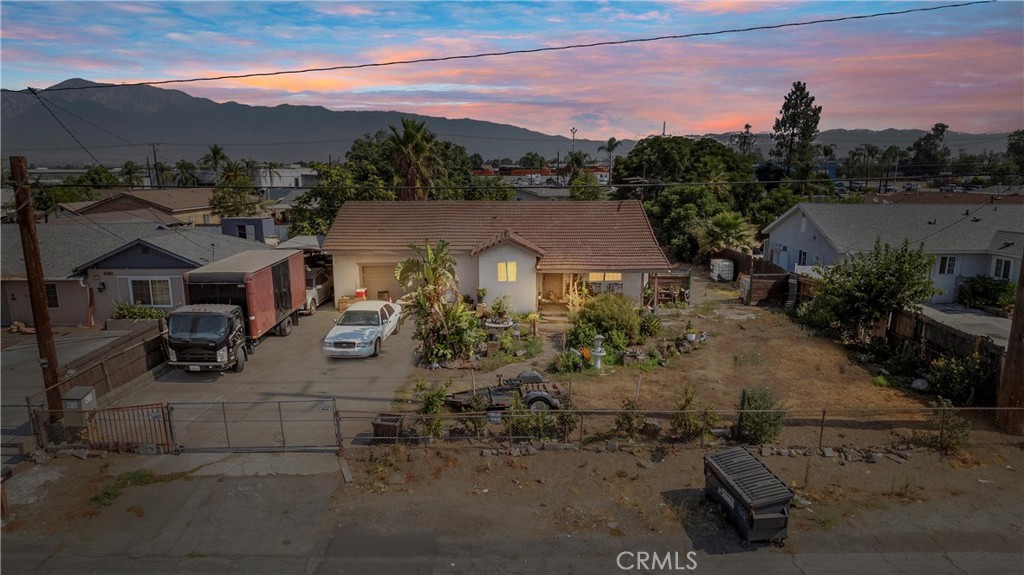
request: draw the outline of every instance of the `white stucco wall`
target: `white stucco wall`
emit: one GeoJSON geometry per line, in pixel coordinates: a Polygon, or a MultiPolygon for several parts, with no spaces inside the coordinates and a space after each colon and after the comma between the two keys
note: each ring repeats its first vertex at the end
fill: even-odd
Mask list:
{"type": "Polygon", "coordinates": [[[518,313],[536,311],[537,307],[538,280],[536,269],[537,255],[514,244],[504,243],[478,254],[479,285],[487,290],[486,304],[490,304],[503,295],[509,295],[511,310],[518,313]],[[517,278],[515,282],[497,282],[498,262],[506,262],[515,260],[517,269],[517,278]]]}
{"type": "Polygon", "coordinates": [[[171,306],[162,309],[168,311],[173,308],[187,303],[182,276],[186,269],[99,269],[91,268],[87,271],[85,283],[93,288],[94,300],[94,316],[96,323],[100,324],[110,318],[117,303],[132,301],[132,294],[129,282],[133,279],[160,279],[169,280],[170,286],[171,306]],[[99,291],[101,281],[104,286],[103,292],[99,291]]]}

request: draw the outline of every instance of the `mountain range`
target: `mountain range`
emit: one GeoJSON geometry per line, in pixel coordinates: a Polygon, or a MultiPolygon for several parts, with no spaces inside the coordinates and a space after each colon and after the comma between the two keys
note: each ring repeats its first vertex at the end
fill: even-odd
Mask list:
{"type": "MultiPolygon", "coordinates": [[[[516,159],[533,150],[548,159],[563,156],[574,147],[600,160],[606,156],[597,149],[605,142],[545,134],[510,125],[470,119],[451,119],[388,111],[334,111],[318,106],[296,106],[285,104],[273,107],[243,105],[235,102],[219,103],[177,90],[143,86],[116,86],[74,78],[38,92],[39,99],[28,93],[4,91],[0,97],[0,152],[2,156],[23,155],[35,166],[86,165],[96,161],[112,167],[130,160],[143,164],[154,156],[170,165],[181,159],[195,161],[217,143],[233,159],[251,158],[260,161],[291,162],[336,160],[343,157],[353,140],[399,124],[404,116],[422,121],[441,139],[450,141],[488,159],[516,159]]],[[[925,133],[921,130],[822,130],[817,142],[836,145],[836,157],[843,158],[851,148],[870,142],[883,149],[891,145],[907,147],[925,133]]],[[[974,134],[947,132],[946,145],[956,154],[959,149],[978,154],[984,150],[1005,151],[1008,134],[974,134]]],[[[766,154],[772,145],[768,134],[759,134],[757,146],[766,154]]],[[[627,154],[636,142],[626,139],[616,154],[627,154]]],[[[730,134],[701,134],[727,143],[730,134]]]]}

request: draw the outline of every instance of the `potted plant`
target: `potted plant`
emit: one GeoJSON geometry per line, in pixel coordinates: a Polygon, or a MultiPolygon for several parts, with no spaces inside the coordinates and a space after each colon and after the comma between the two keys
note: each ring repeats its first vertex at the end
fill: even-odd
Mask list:
{"type": "Polygon", "coordinates": [[[509,300],[509,296],[506,294],[495,300],[492,306],[492,311],[499,320],[504,320],[508,312],[509,300]]]}
{"type": "Polygon", "coordinates": [[[686,326],[686,337],[687,341],[692,342],[696,340],[696,331],[692,323],[689,319],[686,326]]]}
{"type": "Polygon", "coordinates": [[[483,304],[487,294],[487,289],[481,287],[476,289],[477,303],[479,304],[483,304]]]}

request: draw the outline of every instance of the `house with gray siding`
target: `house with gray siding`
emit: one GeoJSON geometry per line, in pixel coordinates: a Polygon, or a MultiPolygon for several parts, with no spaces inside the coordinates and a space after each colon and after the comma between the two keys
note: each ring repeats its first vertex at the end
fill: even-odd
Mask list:
{"type": "Polygon", "coordinates": [[[639,303],[648,274],[666,271],[671,266],[658,244],[642,206],[639,201],[549,202],[453,201],[407,202],[349,202],[344,203],[322,245],[324,251],[332,256],[335,290],[338,295],[354,295],[363,288],[371,299],[384,292],[395,300],[409,290],[395,280],[395,265],[416,255],[410,247],[447,241],[455,262],[461,293],[474,298],[478,287],[487,289],[486,304],[507,295],[516,312],[536,311],[541,302],[563,302],[571,285],[585,283],[592,292],[618,292],[639,303]]]}
{"type": "MultiPolygon", "coordinates": [[[[213,236],[189,229],[173,228],[151,224],[126,224],[86,225],[64,223],[37,225],[47,299],[52,324],[56,326],[100,326],[112,316],[115,305],[125,302],[168,310],[185,303],[182,276],[184,272],[245,250],[270,248],[267,244],[226,236],[213,236]]],[[[0,292],[3,297],[2,326],[18,321],[32,326],[33,321],[19,231],[17,225],[3,225],[2,230],[2,268],[0,292]]]]}
{"type": "Polygon", "coordinates": [[[899,246],[907,239],[913,249],[922,244],[926,253],[936,257],[931,276],[933,284],[943,292],[932,299],[933,304],[955,302],[957,288],[968,278],[983,275],[1017,281],[1024,252],[1024,204],[1000,205],[995,199],[978,204],[829,204],[799,203],[765,228],[765,258],[790,271],[809,273],[816,265],[826,266],[841,262],[848,256],[871,251],[877,238],[888,245],[899,246]]]}

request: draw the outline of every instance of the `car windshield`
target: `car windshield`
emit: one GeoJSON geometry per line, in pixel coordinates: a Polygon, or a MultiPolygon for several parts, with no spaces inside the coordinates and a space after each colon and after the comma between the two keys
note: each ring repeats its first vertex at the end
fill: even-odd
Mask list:
{"type": "Polygon", "coordinates": [[[342,326],[380,326],[379,312],[375,311],[354,311],[350,310],[345,312],[337,321],[337,325],[342,326]]]}
{"type": "Polygon", "coordinates": [[[172,314],[169,319],[168,326],[168,334],[170,338],[189,341],[197,340],[206,341],[218,341],[224,338],[226,333],[226,317],[218,314],[172,314]]]}

